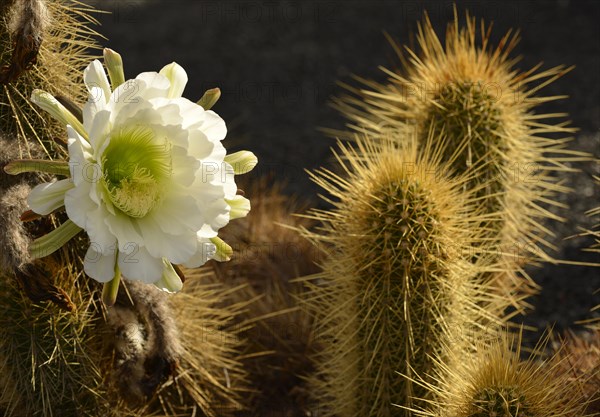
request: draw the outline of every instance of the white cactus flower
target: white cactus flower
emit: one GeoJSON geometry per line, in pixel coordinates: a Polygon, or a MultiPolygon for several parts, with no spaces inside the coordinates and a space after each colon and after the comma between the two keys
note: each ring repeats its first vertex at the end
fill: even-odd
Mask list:
{"type": "MultiPolygon", "coordinates": [[[[246,216],[250,208],[250,201],[237,194],[234,174],[248,172],[256,165],[257,159],[251,152],[244,151],[227,156],[221,141],[226,135],[225,122],[215,113],[181,96],[188,79],[185,70],[175,63],[166,66],[159,72],[145,72],[125,82],[120,55],[105,49],[105,59],[112,86],[100,62],[96,59],[84,70],[84,81],[89,92],[89,98],[83,109],[83,123],[47,92],[35,91],[31,100],[65,124],[68,132],[69,178],[36,186],[28,198],[29,207],[38,214],[46,215],[64,206],[69,220],[52,233],[35,241],[31,249],[33,257],[44,256],[57,249],[83,228],[91,240],[84,262],[85,273],[100,282],[110,283],[115,297],[121,272],[125,278],[152,283],[167,291],[178,291],[182,284],[172,264],[198,267],[211,258],[221,261],[229,259],[232,249],[217,237],[218,231],[232,219],[246,216]]],[[[28,170],[17,164],[12,164],[13,173],[28,170]]],[[[60,171],[54,164],[53,173],[60,171]]]]}

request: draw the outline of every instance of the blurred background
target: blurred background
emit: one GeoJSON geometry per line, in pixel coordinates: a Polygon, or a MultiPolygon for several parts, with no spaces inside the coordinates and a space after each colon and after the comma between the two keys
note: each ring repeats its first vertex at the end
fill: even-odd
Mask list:
{"type": "MultiPolygon", "coordinates": [[[[318,127],[341,128],[346,120],[328,105],[330,98],[343,92],[336,82],[352,82],[352,74],[383,81],[386,77],[377,66],[393,67],[399,62],[384,35],[384,31],[404,44],[411,44],[417,25],[426,9],[438,34],[443,37],[446,24],[453,19],[453,1],[386,1],[382,0],[298,1],[104,0],[95,4],[110,13],[96,15],[102,25],[99,30],[107,39],[103,44],[123,54],[126,76],[130,78],[144,71],[156,71],[174,60],[185,68],[190,78],[184,96],[195,101],[209,88],[220,87],[223,96],[214,108],[226,121],[229,133],[225,144],[228,149],[248,148],[258,155],[260,163],[251,176],[270,175],[287,183],[286,193],[311,201],[312,206],[321,204],[316,196],[319,191],[303,170],[328,166],[335,141],[319,131],[318,127]]],[[[573,125],[579,128],[572,148],[600,155],[600,1],[549,1],[459,1],[455,4],[464,23],[464,11],[494,24],[492,39],[495,43],[510,29],[521,29],[521,41],[513,55],[523,55],[516,68],[526,70],[543,61],[543,70],[561,64],[577,66],[574,70],[543,90],[543,96],[568,95],[567,99],[543,105],[539,112],[568,112],[573,125]]],[[[536,309],[524,319],[526,323],[542,328],[554,324],[556,329],[574,328],[577,321],[592,317],[591,308],[600,302],[600,268],[572,265],[546,265],[529,271],[542,290],[532,301],[536,309]]],[[[583,213],[600,204],[600,188],[592,182],[592,175],[600,175],[600,165],[596,162],[577,165],[583,172],[564,176],[574,192],[562,198],[571,208],[556,211],[567,219],[563,224],[549,224],[556,233],[553,243],[558,246],[557,258],[578,262],[600,262],[600,255],[581,252],[593,242],[588,238],[564,239],[595,223],[583,213]]]]}

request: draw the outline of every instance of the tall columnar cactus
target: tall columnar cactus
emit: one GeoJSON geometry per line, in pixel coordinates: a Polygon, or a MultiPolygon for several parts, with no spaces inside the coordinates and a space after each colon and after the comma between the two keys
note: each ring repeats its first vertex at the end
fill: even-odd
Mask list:
{"type": "MultiPolygon", "coordinates": [[[[32,236],[49,228],[50,222],[23,223],[19,217],[27,210],[26,198],[30,190],[28,183],[35,177],[12,178],[2,171],[0,175],[0,213],[3,235],[0,239],[0,305],[3,309],[0,337],[0,414],[9,416],[34,415],[74,415],[80,410],[98,410],[107,414],[108,406],[101,383],[103,378],[98,365],[98,341],[95,337],[95,328],[99,318],[99,310],[94,301],[95,286],[82,278],[81,273],[72,267],[79,254],[67,250],[42,262],[32,263],[28,253],[28,244],[32,236]],[[54,301],[52,305],[44,304],[46,300],[54,301]]],[[[86,24],[94,20],[86,12],[90,8],[64,1],[11,0],[0,3],[0,138],[2,167],[12,159],[38,157],[45,153],[52,157],[61,153],[62,148],[53,142],[63,131],[29,102],[30,93],[37,88],[46,88],[57,93],[80,97],[83,92],[80,80],[81,65],[95,45],[91,38],[94,33],[86,24]]]]}
{"type": "Polygon", "coordinates": [[[472,223],[480,220],[473,207],[472,196],[462,191],[466,178],[448,178],[448,164],[441,164],[438,155],[428,147],[419,152],[415,141],[409,139],[410,132],[399,131],[392,137],[355,137],[356,148],[341,145],[337,159],[341,166],[341,172],[322,170],[311,176],[329,194],[324,198],[333,205],[333,209],[313,212],[313,217],[322,223],[315,233],[306,232],[307,237],[324,250],[323,273],[318,276],[307,299],[308,308],[315,313],[317,341],[322,349],[314,357],[318,368],[312,382],[317,404],[326,416],[409,416],[411,412],[392,406],[396,404],[409,408],[423,403],[419,399],[428,397],[427,391],[412,382],[416,376],[431,374],[436,366],[431,358],[439,356],[443,345],[449,343],[467,349],[469,345],[466,335],[483,323],[490,324],[489,313],[482,308],[489,300],[484,299],[485,292],[475,286],[473,277],[484,268],[469,261],[482,238],[472,231],[472,223]]]}
{"type": "Polygon", "coordinates": [[[363,80],[364,89],[348,87],[353,93],[336,100],[335,105],[350,121],[350,126],[359,131],[383,132],[400,124],[414,124],[423,140],[433,131],[435,136],[443,135],[447,138],[440,150],[442,156],[458,173],[470,173],[470,178],[464,186],[468,189],[476,189],[480,206],[488,213],[501,215],[483,219],[479,227],[487,231],[486,249],[498,264],[497,283],[507,293],[517,290],[526,294],[535,288],[524,272],[514,273],[528,260],[550,260],[545,249],[553,247],[547,240],[551,232],[543,224],[544,218],[560,219],[543,206],[560,205],[552,199],[556,193],[567,191],[555,173],[568,170],[564,161],[584,157],[565,148],[567,135],[574,131],[564,122],[551,122],[565,114],[534,114],[538,105],[564,96],[536,97],[536,93],[571,69],[561,66],[538,72],[539,65],[525,72],[513,68],[516,60],[509,55],[518,41],[518,35],[509,31],[495,48],[490,45],[490,28],[481,23],[480,31],[476,20],[467,15],[466,27],[460,29],[457,15],[447,29],[445,44],[439,39],[427,17],[419,28],[417,38],[421,51],[408,50],[408,57],[402,57],[402,66],[396,71],[385,70],[390,79],[384,84],[363,80]],[[462,150],[456,157],[451,157],[456,149],[462,150]],[[564,138],[555,139],[556,133],[564,138]]]}
{"type": "MultiPolygon", "coordinates": [[[[236,306],[221,310],[215,303],[226,295],[216,287],[203,285],[190,273],[190,284],[174,299],[151,286],[132,283],[120,294],[115,307],[105,308],[100,301],[102,288],[84,275],[80,265],[87,245],[82,237],[47,257],[32,261],[28,248],[32,239],[48,233],[65,215],[59,214],[39,219],[27,212],[27,200],[32,184],[40,181],[36,175],[8,176],[2,168],[0,173],[0,289],[0,415],[9,417],[32,416],[169,416],[185,414],[220,417],[231,414],[240,407],[234,393],[243,379],[240,365],[233,359],[238,339],[227,327],[236,306]]],[[[87,13],[91,9],[81,3],[59,0],[7,0],[0,3],[0,164],[3,169],[9,161],[22,158],[53,158],[65,155],[65,130],[29,101],[33,90],[42,89],[54,94],[77,115],[76,103],[81,103],[85,88],[81,74],[96,44],[91,40],[95,33],[87,24],[94,21],[87,13]]]]}
{"type": "MultiPolygon", "coordinates": [[[[11,159],[26,158],[42,158],[45,152],[50,158],[65,154],[65,129],[31,102],[30,98],[34,89],[43,89],[75,102],[82,101],[86,93],[81,74],[84,65],[98,47],[94,39],[96,33],[89,25],[96,20],[88,13],[93,10],[84,4],[60,0],[7,0],[0,3],[0,139],[3,145],[0,160],[3,168],[11,159]]],[[[28,260],[5,245],[2,269],[12,271],[28,260]],[[6,256],[12,252],[11,259],[6,256]]],[[[12,186],[33,180],[33,174],[26,178],[16,178],[9,176],[2,170],[0,177],[1,194],[8,193],[12,186]]],[[[11,224],[9,230],[23,229],[11,224]]],[[[0,210],[8,208],[4,205],[0,210]]]]}
{"type": "Polygon", "coordinates": [[[573,365],[567,355],[555,355],[545,358],[542,353],[548,339],[539,344],[529,358],[523,360],[520,345],[520,337],[505,332],[492,342],[479,343],[475,352],[459,352],[449,346],[449,355],[440,366],[439,378],[435,384],[424,384],[437,394],[434,402],[428,406],[428,410],[415,413],[420,416],[441,417],[548,417],[581,417],[595,415],[586,411],[586,400],[582,392],[580,382],[573,378],[573,365]]]}

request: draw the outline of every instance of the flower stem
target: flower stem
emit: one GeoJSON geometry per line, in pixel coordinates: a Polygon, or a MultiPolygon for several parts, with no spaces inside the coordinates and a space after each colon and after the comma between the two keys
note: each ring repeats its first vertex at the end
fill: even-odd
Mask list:
{"type": "Polygon", "coordinates": [[[115,304],[121,279],[121,275],[120,270],[117,264],[115,264],[115,274],[114,278],[110,281],[104,284],[102,295],[102,300],[105,305],[109,307],[115,304]]]}

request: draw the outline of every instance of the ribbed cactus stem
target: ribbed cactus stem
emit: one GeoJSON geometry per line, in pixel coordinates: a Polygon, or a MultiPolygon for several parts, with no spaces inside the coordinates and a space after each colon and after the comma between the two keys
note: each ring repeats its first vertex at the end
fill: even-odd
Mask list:
{"type": "MultiPolygon", "coordinates": [[[[587,155],[566,148],[568,135],[575,131],[567,123],[553,121],[565,114],[536,114],[535,110],[542,103],[558,99],[564,96],[536,97],[538,91],[572,69],[561,66],[542,71],[537,67],[522,73],[513,68],[516,61],[509,56],[518,41],[518,35],[509,31],[495,48],[491,46],[489,28],[467,14],[465,27],[460,28],[457,12],[454,19],[447,27],[445,42],[439,39],[426,15],[417,32],[418,49],[408,51],[409,58],[401,56],[402,63],[397,70],[384,70],[390,76],[385,84],[364,80],[365,89],[347,87],[352,93],[335,100],[335,105],[351,122],[353,130],[378,134],[406,125],[413,126],[421,143],[425,143],[429,135],[446,138],[436,146],[443,162],[447,162],[456,174],[467,174],[471,178],[463,185],[478,197],[478,206],[487,214],[476,227],[486,232],[479,260],[497,263],[496,272],[479,276],[480,281],[495,281],[497,293],[505,297],[504,304],[521,309],[526,305],[522,300],[536,289],[522,269],[527,262],[553,259],[546,252],[554,248],[550,240],[552,233],[544,224],[547,219],[560,220],[552,211],[545,209],[543,205],[560,206],[554,199],[556,194],[570,191],[560,183],[558,172],[569,171],[568,161],[588,159],[587,155]]],[[[335,136],[351,138],[354,133],[335,131],[335,136]]]]}
{"type": "Polygon", "coordinates": [[[401,142],[407,131],[399,131],[392,137],[356,137],[356,148],[342,145],[337,156],[343,175],[324,170],[313,174],[314,180],[327,191],[334,208],[328,211],[315,211],[312,215],[323,224],[321,232],[307,233],[310,240],[326,247],[321,283],[313,286],[314,293],[307,303],[316,315],[323,352],[315,357],[319,374],[314,379],[314,391],[320,393],[319,404],[325,404],[325,416],[410,416],[409,408],[423,406],[430,394],[413,381],[419,376],[432,373],[436,365],[433,360],[447,343],[464,345],[463,336],[479,323],[489,321],[488,314],[477,305],[483,301],[475,290],[472,279],[479,269],[468,261],[478,239],[477,233],[468,234],[469,223],[478,219],[478,214],[471,209],[470,194],[461,194],[464,181],[448,178],[448,164],[440,164],[435,155],[419,153],[415,142],[401,142]]]}

